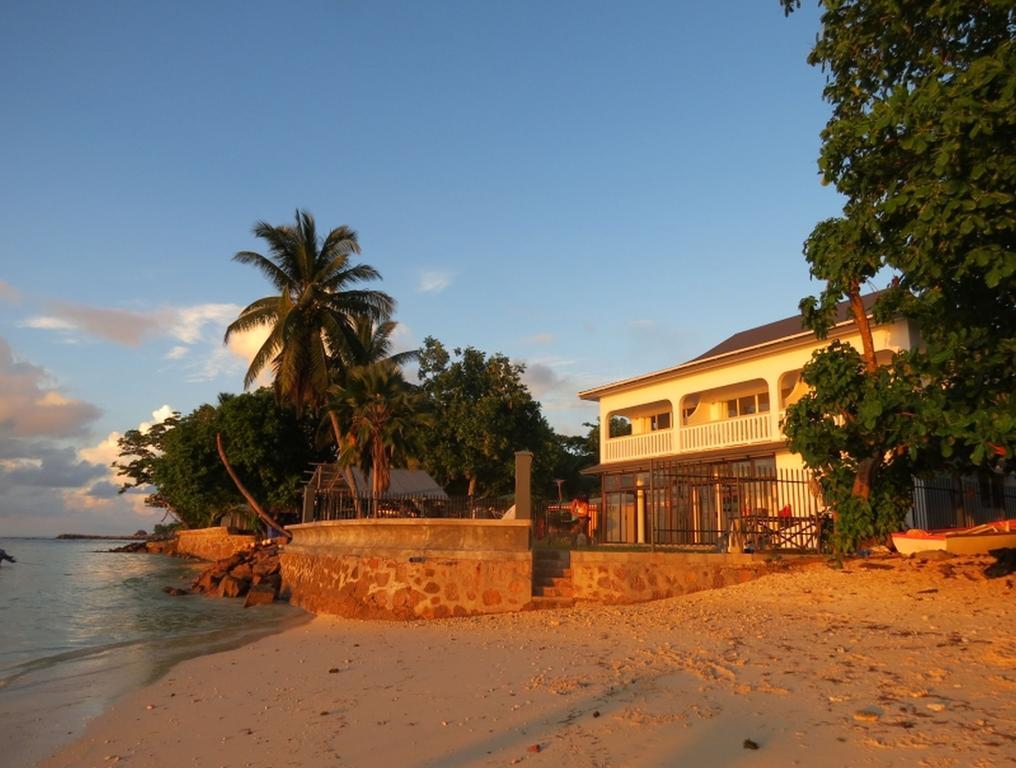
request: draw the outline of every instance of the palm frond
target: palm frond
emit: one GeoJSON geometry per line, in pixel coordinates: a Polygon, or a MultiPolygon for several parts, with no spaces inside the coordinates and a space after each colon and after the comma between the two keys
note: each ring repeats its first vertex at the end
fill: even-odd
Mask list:
{"type": "Polygon", "coordinates": [[[240,251],[233,256],[233,260],[239,263],[253,265],[280,291],[290,290],[293,282],[290,276],[269,259],[261,254],[253,251],[240,251]]]}
{"type": "Polygon", "coordinates": [[[245,308],[235,320],[227,326],[224,334],[223,343],[227,343],[233,334],[246,332],[265,325],[273,323],[278,319],[279,313],[277,305],[272,304],[278,301],[277,297],[267,297],[257,301],[245,308]]]}

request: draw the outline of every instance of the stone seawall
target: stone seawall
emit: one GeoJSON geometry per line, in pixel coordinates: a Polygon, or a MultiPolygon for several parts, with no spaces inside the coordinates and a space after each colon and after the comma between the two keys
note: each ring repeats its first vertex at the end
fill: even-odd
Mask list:
{"type": "Polygon", "coordinates": [[[229,534],[228,529],[220,527],[184,530],[179,532],[175,553],[196,557],[203,560],[213,561],[229,557],[238,551],[252,547],[256,538],[252,535],[229,534]]]}
{"type": "Polygon", "coordinates": [[[532,601],[532,558],[529,548],[529,521],[427,520],[354,520],[306,524],[289,527],[294,539],[282,551],[283,595],[294,604],[314,612],[360,618],[409,620],[516,611],[524,608],[532,601]]]}
{"type": "Polygon", "coordinates": [[[773,566],[764,556],[747,554],[685,553],[607,552],[595,551],[572,551],[570,560],[575,599],[611,604],[635,603],[677,596],[703,590],[728,586],[752,580],[773,571],[773,566]]]}

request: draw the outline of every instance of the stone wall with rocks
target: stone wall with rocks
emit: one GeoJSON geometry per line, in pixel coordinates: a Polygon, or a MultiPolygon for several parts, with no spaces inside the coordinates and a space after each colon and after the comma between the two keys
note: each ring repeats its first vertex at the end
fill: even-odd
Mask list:
{"type": "Polygon", "coordinates": [[[593,550],[589,551],[573,551],[570,556],[570,567],[575,599],[611,604],[634,603],[677,596],[707,589],[723,587],[752,580],[781,567],[761,555],[743,554],[689,553],[606,552],[593,550]]]}
{"type": "Polygon", "coordinates": [[[360,618],[408,620],[515,611],[528,607],[532,597],[532,556],[529,550],[529,521],[426,520],[365,520],[333,521],[290,526],[293,538],[281,553],[282,596],[309,611],[360,618]]]}
{"type": "Polygon", "coordinates": [[[203,560],[214,561],[229,557],[235,553],[252,547],[255,542],[255,535],[230,534],[228,529],[221,527],[211,527],[213,528],[181,530],[178,534],[176,549],[176,554],[192,556],[203,560]]]}

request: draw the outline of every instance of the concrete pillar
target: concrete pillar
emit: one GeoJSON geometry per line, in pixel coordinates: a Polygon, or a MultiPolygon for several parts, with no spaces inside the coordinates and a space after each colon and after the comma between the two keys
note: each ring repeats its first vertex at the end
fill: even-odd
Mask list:
{"type": "Polygon", "coordinates": [[[531,478],[533,454],[529,451],[518,451],[515,455],[516,466],[515,473],[515,497],[516,519],[532,519],[532,503],[531,478]]]}

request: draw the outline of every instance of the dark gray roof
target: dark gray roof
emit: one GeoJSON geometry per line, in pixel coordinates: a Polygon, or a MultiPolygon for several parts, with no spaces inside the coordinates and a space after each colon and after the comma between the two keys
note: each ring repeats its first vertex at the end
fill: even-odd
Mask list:
{"type": "MultiPolygon", "coordinates": [[[[596,400],[605,392],[623,387],[635,386],[643,382],[663,376],[673,376],[708,361],[778,342],[812,335],[810,330],[804,328],[800,314],[734,334],[699,356],[673,367],[655,371],[579,392],[580,399],[596,400]]],[[[853,321],[849,309],[849,302],[844,301],[836,306],[835,324],[841,324],[853,321]]],[[[872,306],[882,292],[876,291],[861,298],[866,310],[870,311],[872,306]]]]}
{"type": "MultiPolygon", "coordinates": [[[[447,498],[446,492],[426,471],[397,468],[392,468],[390,472],[390,482],[388,491],[382,496],[396,498],[410,496],[425,496],[429,498],[447,498]]],[[[346,484],[335,464],[321,464],[316,467],[311,483],[319,476],[322,488],[331,484],[336,487],[346,489],[346,484]]],[[[372,485],[359,468],[352,467],[354,481],[363,494],[369,494],[372,485]]]]}
{"type": "MultiPolygon", "coordinates": [[[[738,351],[755,347],[809,331],[803,325],[800,313],[790,317],[736,333],[699,356],[688,361],[690,363],[738,351]]],[[[848,300],[836,304],[836,323],[841,323],[851,319],[848,300]]],[[[866,311],[870,310],[881,291],[861,297],[866,311]]]]}

